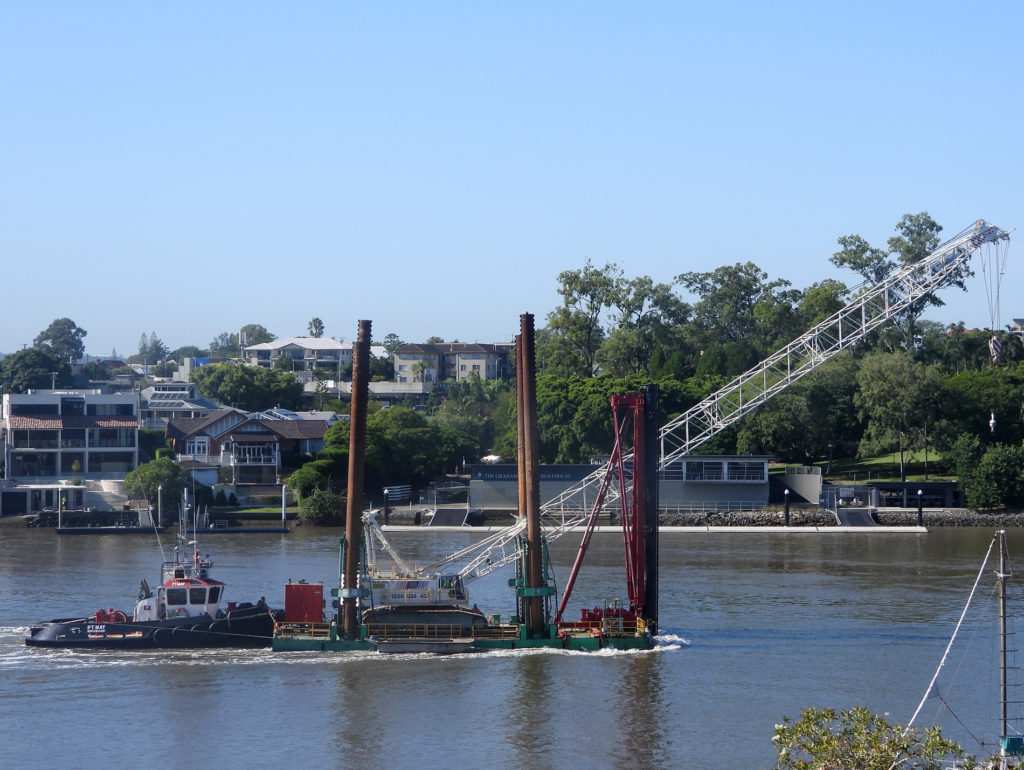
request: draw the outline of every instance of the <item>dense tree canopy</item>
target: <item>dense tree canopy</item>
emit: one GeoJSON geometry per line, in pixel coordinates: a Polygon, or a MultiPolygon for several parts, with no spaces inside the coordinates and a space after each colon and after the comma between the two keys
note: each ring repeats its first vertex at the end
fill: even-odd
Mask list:
{"type": "Polygon", "coordinates": [[[125,478],[125,488],[133,498],[146,500],[155,507],[158,503],[158,496],[165,512],[173,510],[180,510],[180,503],[183,489],[191,482],[191,474],[169,458],[163,457],[140,465],[134,470],[128,473],[125,478]]]}
{"type": "Polygon", "coordinates": [[[7,393],[25,393],[30,389],[47,389],[53,386],[62,387],[73,385],[70,366],[47,349],[35,347],[23,349],[0,360],[0,388],[7,393]]]}
{"type": "Polygon", "coordinates": [[[86,330],[80,328],[69,318],[59,318],[54,321],[33,340],[34,347],[41,348],[63,362],[72,363],[80,361],[85,353],[84,338],[87,334],[86,330]]]}
{"type": "Polygon", "coordinates": [[[289,374],[260,367],[224,363],[204,366],[193,372],[191,379],[205,396],[248,411],[259,411],[276,406],[296,410],[301,409],[303,385],[289,374]]]}

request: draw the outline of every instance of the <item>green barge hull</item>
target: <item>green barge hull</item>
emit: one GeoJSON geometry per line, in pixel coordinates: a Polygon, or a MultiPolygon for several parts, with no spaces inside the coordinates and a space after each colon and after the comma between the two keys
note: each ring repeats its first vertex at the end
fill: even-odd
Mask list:
{"type": "MultiPolygon", "coordinates": [[[[648,650],[654,646],[652,638],[644,633],[629,634],[595,633],[589,629],[559,629],[553,625],[549,626],[547,635],[542,637],[529,637],[525,624],[491,624],[475,630],[472,648],[479,651],[550,648],[577,651],[596,651],[601,649],[648,650]]],[[[346,639],[338,633],[337,624],[289,623],[280,625],[273,638],[272,647],[274,651],[340,652],[367,651],[375,649],[364,624],[359,638],[346,639]]],[[[437,639],[427,628],[422,634],[405,630],[402,638],[437,639]]]]}

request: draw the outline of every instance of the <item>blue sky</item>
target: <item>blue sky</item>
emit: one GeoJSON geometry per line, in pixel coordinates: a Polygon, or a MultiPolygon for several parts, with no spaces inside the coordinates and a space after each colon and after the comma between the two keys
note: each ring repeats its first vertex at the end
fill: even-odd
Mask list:
{"type": "MultiPolygon", "coordinates": [[[[1022,223],[1022,5],[1015,3],[929,3],[443,2],[98,2],[0,3],[0,252],[3,256],[1,352],[15,352],[58,317],[68,316],[87,331],[88,353],[136,353],[140,334],[154,332],[169,346],[206,345],[219,333],[259,322],[280,337],[304,334],[309,318],[323,318],[327,335],[352,340],[360,318],[372,319],[374,336],[490,342],[512,339],[524,311],[543,319],[558,304],[557,275],[591,260],[666,282],[684,272],[749,261],[800,289],[829,277],[858,282],[828,262],[840,235],[855,233],[882,247],[902,214],[929,211],[950,237],[981,217],[1008,230],[1022,223]]],[[[966,294],[948,289],[932,320],[987,327],[991,316],[980,270],[966,294]]],[[[1024,266],[1011,246],[998,321],[1024,316],[1024,266]]]]}

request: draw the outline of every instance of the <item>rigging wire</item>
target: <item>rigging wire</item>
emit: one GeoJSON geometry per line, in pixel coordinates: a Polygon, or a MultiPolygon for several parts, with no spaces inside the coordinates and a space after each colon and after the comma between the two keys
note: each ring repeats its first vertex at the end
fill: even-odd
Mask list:
{"type": "Polygon", "coordinates": [[[994,332],[999,329],[1001,314],[1000,300],[1002,279],[1005,274],[1006,264],[1008,253],[1008,243],[992,243],[987,245],[983,254],[980,259],[981,267],[983,273],[990,320],[990,329],[994,332]]]}
{"type": "MultiPolygon", "coordinates": [[[[959,716],[945,698],[937,684],[929,694],[941,703],[934,716],[935,720],[943,709],[947,710],[954,719],[977,744],[980,748],[985,749],[991,747],[984,740],[977,737],[971,729],[959,716]]],[[[963,648],[954,671],[946,687],[951,688],[957,680],[965,664],[970,656],[978,635],[985,627],[980,618],[972,624],[972,632],[963,648]]],[[[984,598],[986,605],[978,615],[983,617],[987,615],[986,608],[990,607],[996,598],[998,587],[994,585],[991,590],[984,598]]],[[[992,693],[996,691],[994,687],[988,687],[985,692],[992,693]]],[[[994,638],[989,641],[994,643],[994,638]]]]}
{"type": "Polygon", "coordinates": [[[906,725],[903,735],[907,735],[929,697],[935,692],[936,682],[941,671],[947,660],[953,644],[956,639],[983,575],[993,548],[997,540],[995,535],[991,541],[980,569],[976,577],[970,593],[952,634],[945,651],[924,695],[913,715],[906,725]]]}

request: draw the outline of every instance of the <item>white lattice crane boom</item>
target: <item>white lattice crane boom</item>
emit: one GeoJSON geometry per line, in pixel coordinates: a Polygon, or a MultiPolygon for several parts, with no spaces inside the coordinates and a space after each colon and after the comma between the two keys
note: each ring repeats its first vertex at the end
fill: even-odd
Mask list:
{"type": "Polygon", "coordinates": [[[948,284],[967,260],[982,246],[1008,239],[1010,233],[979,219],[974,225],[943,244],[920,261],[906,265],[857,297],[849,304],[722,388],[662,427],[660,434],[662,449],[661,468],[692,452],[701,444],[788,386],[840,352],[858,343],[870,332],[907,310],[915,301],[948,284]]]}

